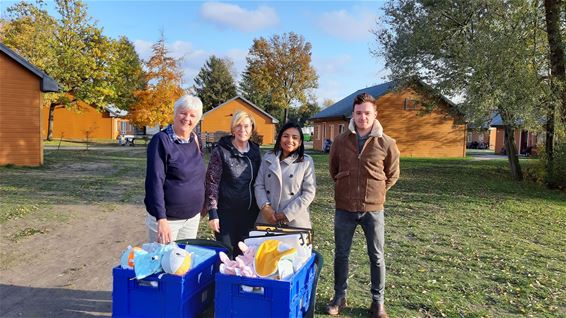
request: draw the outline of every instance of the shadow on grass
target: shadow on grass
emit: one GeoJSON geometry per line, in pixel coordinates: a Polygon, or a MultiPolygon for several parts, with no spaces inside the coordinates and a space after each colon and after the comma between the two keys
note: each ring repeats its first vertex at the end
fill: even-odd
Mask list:
{"type": "Polygon", "coordinates": [[[107,291],[91,291],[75,290],[59,288],[40,288],[0,284],[0,297],[1,301],[0,312],[0,317],[88,317],[111,316],[112,309],[112,299],[111,292],[107,291]]]}

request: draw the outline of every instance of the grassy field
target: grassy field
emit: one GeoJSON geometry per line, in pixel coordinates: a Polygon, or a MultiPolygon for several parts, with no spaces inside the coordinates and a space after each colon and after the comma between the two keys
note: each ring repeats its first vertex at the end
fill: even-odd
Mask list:
{"type": "MultiPolygon", "coordinates": [[[[535,184],[512,182],[508,176],[507,163],[503,160],[482,161],[437,159],[406,159],[401,162],[401,179],[388,195],[386,210],[386,255],[387,271],[386,302],[391,317],[565,317],[566,313],[566,250],[564,235],[566,224],[566,193],[548,190],[535,184]]],[[[0,225],[7,220],[45,211],[56,202],[115,205],[123,203],[142,203],[145,160],[144,147],[136,147],[126,150],[46,150],[43,168],[0,167],[0,225]]],[[[324,256],[325,262],[318,286],[317,315],[323,316],[323,308],[333,293],[333,196],[332,183],[327,172],[327,154],[311,153],[316,162],[317,184],[317,197],[311,208],[315,238],[315,249],[324,256]]],[[[353,317],[365,317],[370,303],[368,262],[362,231],[358,229],[352,251],[348,298],[349,306],[343,315],[353,317]]],[[[28,229],[20,235],[50,235],[28,229]]],[[[211,238],[203,222],[201,236],[211,238]]]]}

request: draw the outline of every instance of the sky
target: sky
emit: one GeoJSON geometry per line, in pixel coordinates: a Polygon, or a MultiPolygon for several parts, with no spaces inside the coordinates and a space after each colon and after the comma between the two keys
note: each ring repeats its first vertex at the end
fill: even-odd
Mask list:
{"type": "MultiPolygon", "coordinates": [[[[301,35],[312,44],[312,64],[319,75],[318,88],[315,93],[320,104],[327,98],[336,102],[359,89],[387,82],[389,71],[385,69],[383,59],[372,55],[369,49],[376,49],[376,37],[369,31],[378,29],[383,1],[170,1],[91,1],[86,1],[89,14],[106,35],[115,38],[125,36],[134,43],[137,51],[142,59],[147,60],[151,54],[151,45],[157,41],[162,30],[172,57],[183,57],[184,86],[189,87],[194,84],[194,78],[209,57],[214,54],[218,57],[231,59],[234,63],[234,71],[238,78],[246,65],[246,55],[254,40],[260,37],[269,38],[275,34],[294,32],[301,35]]],[[[1,5],[2,12],[15,1],[2,0],[1,5]]],[[[56,16],[52,1],[47,1],[52,15],[56,16]]]]}

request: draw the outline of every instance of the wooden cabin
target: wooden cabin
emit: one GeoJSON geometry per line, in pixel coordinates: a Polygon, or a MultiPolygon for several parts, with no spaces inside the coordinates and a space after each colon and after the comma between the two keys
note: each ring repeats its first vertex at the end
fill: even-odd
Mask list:
{"type": "Polygon", "coordinates": [[[262,136],[263,144],[274,144],[276,136],[276,126],[278,120],[243,97],[237,96],[203,114],[200,130],[204,140],[207,135],[218,135],[223,133],[230,134],[230,126],[233,115],[239,111],[246,111],[255,119],[257,135],[262,136]]]}
{"type": "MultiPolygon", "coordinates": [[[[544,148],[545,137],[545,133],[540,133],[518,128],[514,130],[514,138],[515,144],[518,154],[527,155],[534,155],[538,154],[538,148],[540,147],[544,148]]],[[[495,154],[505,155],[507,151],[505,145],[505,126],[499,114],[493,117],[490,125],[493,136],[490,138],[493,140],[494,148],[489,148],[494,150],[495,154]]]]}
{"type": "Polygon", "coordinates": [[[42,97],[42,92],[55,92],[59,90],[58,84],[53,79],[6,46],[0,42],[0,165],[14,164],[20,166],[38,166],[43,164],[43,140],[41,135],[42,127],[42,114],[41,110],[43,102],[42,97]]]}
{"type": "Polygon", "coordinates": [[[360,93],[367,93],[375,97],[378,111],[377,118],[383,126],[385,133],[396,140],[401,156],[408,157],[465,157],[466,151],[466,125],[461,114],[457,112],[454,104],[444,97],[434,95],[426,84],[418,82],[413,86],[396,90],[393,81],[356,91],[348,96],[313,116],[314,130],[313,147],[318,150],[322,150],[326,139],[334,140],[336,136],[346,130],[352,115],[353,99],[360,93]],[[431,103],[436,103],[430,112],[423,107],[431,103]]]}
{"type": "MultiPolygon", "coordinates": [[[[78,140],[109,139],[116,139],[120,134],[129,135],[134,135],[134,128],[129,121],[125,117],[127,113],[111,107],[107,107],[101,110],[79,100],[75,109],[69,109],[62,107],[54,109],[53,139],[74,139],[78,140]]],[[[47,135],[48,117],[49,107],[43,108],[43,115],[44,121],[42,133],[45,139],[47,135]]]]}

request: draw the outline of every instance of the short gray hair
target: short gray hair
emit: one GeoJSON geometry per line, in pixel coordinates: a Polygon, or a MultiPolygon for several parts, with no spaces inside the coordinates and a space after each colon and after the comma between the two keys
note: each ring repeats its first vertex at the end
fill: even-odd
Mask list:
{"type": "Polygon", "coordinates": [[[202,101],[198,97],[190,95],[184,95],[177,100],[174,105],[174,114],[176,114],[181,110],[196,110],[198,115],[197,121],[200,121],[203,111],[203,106],[202,101]]]}

